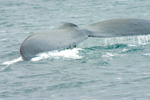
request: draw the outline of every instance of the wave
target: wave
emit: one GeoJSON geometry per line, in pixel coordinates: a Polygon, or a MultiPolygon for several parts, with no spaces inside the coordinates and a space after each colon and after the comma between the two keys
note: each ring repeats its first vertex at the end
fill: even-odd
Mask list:
{"type": "Polygon", "coordinates": [[[96,46],[85,48],[83,49],[93,50],[98,49],[102,49],[100,50],[105,49],[112,49],[123,48],[129,46],[126,44],[120,44],[116,43],[118,44],[107,45],[101,46],[96,46]]]}

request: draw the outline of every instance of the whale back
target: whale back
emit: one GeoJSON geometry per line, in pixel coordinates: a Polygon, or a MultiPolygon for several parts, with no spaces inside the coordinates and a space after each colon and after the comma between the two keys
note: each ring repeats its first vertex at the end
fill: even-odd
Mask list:
{"type": "Polygon", "coordinates": [[[45,31],[41,32],[34,33],[30,35],[25,39],[20,47],[20,53],[23,59],[25,60],[29,60],[33,58],[36,54],[43,52],[57,50],[64,48],[67,48],[76,44],[83,41],[89,37],[104,37],[102,38],[109,37],[130,36],[137,35],[145,35],[150,34],[150,20],[142,19],[126,18],[124,19],[116,19],[104,21],[88,25],[83,29],[80,28],[76,25],[72,23],[66,23],[59,27],[58,30],[45,31]]]}
{"type": "Polygon", "coordinates": [[[150,34],[150,20],[143,19],[127,18],[122,19],[124,18],[120,19],[114,19],[100,22],[88,25],[87,28],[88,29],[93,31],[93,33],[89,36],[98,37],[113,37],[126,36],[141,35],[145,35],[150,34]]]}
{"type": "Polygon", "coordinates": [[[80,42],[88,38],[88,35],[86,35],[86,30],[81,29],[77,28],[77,27],[73,29],[74,28],[70,29],[66,29],[66,26],[65,28],[56,30],[47,31],[34,33],[27,37],[23,42],[20,48],[20,53],[23,59],[25,60],[29,60],[35,56],[37,54],[43,52],[57,50],[63,48],[67,48],[80,42]]]}

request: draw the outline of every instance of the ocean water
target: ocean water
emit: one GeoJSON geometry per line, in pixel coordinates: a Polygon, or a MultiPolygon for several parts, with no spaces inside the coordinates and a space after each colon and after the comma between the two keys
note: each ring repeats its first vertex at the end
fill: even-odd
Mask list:
{"type": "Polygon", "coordinates": [[[0,100],[149,100],[150,98],[150,35],[106,38],[90,38],[81,43],[78,44],[76,48],[46,52],[39,54],[30,61],[23,61],[19,53],[19,49],[22,42],[26,37],[34,32],[49,30],[55,30],[61,25],[66,22],[76,23],[80,28],[92,23],[117,18],[143,18],[150,19],[150,4],[149,0],[0,0],[0,70],[0,100]]]}

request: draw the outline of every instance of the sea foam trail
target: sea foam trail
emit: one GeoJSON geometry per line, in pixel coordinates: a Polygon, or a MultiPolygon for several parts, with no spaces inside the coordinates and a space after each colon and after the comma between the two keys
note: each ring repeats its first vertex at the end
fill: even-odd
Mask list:
{"type": "Polygon", "coordinates": [[[9,65],[8,66],[11,64],[13,64],[20,61],[23,61],[22,57],[19,57],[19,58],[11,60],[12,61],[7,61],[1,64],[5,65],[9,65]]]}
{"type": "Polygon", "coordinates": [[[71,59],[69,58],[74,59],[80,59],[83,57],[78,55],[80,49],[81,50],[83,49],[79,48],[72,48],[74,49],[70,49],[59,51],[53,51],[41,53],[39,54],[35,57],[30,60],[33,61],[38,61],[43,59],[52,58],[56,59],[64,57],[62,58],[67,58],[71,59]]]}

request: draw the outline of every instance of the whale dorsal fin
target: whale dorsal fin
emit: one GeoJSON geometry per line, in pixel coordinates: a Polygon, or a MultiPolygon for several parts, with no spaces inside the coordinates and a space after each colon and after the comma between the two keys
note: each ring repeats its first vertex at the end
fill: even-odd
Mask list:
{"type": "Polygon", "coordinates": [[[62,25],[57,29],[68,29],[78,27],[78,26],[72,23],[66,23],[62,25]]]}

